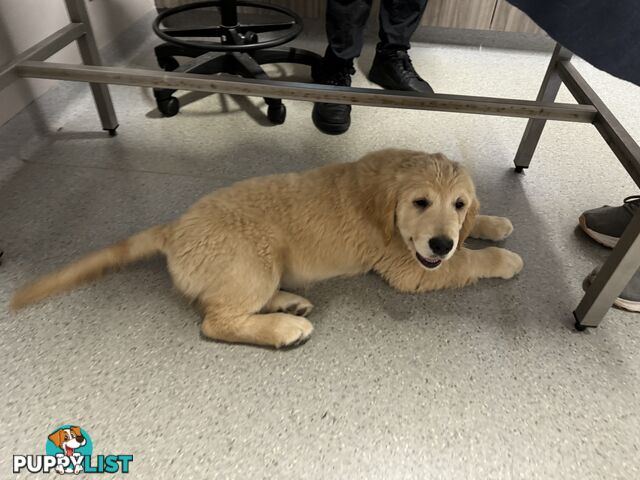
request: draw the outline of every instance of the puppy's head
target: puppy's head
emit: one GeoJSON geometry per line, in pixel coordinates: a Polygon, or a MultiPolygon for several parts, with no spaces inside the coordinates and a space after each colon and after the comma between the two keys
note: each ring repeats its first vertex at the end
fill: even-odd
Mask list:
{"type": "Polygon", "coordinates": [[[65,429],[60,429],[50,434],[48,438],[58,447],[67,452],[68,449],[75,449],[85,445],[86,441],[81,432],[80,427],[72,426],[65,429]]]}
{"type": "Polygon", "coordinates": [[[437,268],[460,248],[472,229],[479,207],[473,182],[467,171],[458,164],[447,159],[444,155],[392,150],[387,152],[387,164],[380,163],[380,172],[386,179],[381,185],[382,190],[380,208],[382,215],[381,221],[385,228],[385,235],[389,237],[397,231],[416,261],[424,268],[430,270],[437,268]]]}

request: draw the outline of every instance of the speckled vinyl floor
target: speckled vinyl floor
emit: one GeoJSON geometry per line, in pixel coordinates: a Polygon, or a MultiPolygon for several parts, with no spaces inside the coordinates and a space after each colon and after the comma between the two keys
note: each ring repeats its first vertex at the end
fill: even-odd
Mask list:
{"type": "MultiPolygon", "coordinates": [[[[355,107],[351,131],[335,138],[319,133],[310,122],[311,104],[287,101],[287,123],[276,128],[265,123],[263,100],[185,93],[182,112],[174,118],[160,118],[148,89],[112,87],[121,126],[115,139],[101,132],[87,87],[64,83],[0,129],[0,244],[5,253],[0,270],[0,414],[4,439],[0,444],[0,478],[31,478],[35,475],[10,473],[14,454],[43,454],[47,435],[59,424],[79,424],[93,437],[94,453],[134,454],[129,477],[139,479],[285,478],[298,479],[640,479],[640,317],[614,309],[597,331],[574,332],[571,312],[582,295],[582,280],[608,253],[575,230],[580,212],[638,192],[592,126],[554,122],[547,126],[529,172],[515,176],[511,163],[526,121],[521,119],[355,107]],[[27,280],[61,266],[87,252],[177,216],[203,194],[247,177],[353,160],[370,150],[392,146],[443,152],[471,167],[485,212],[511,217],[516,229],[504,245],[524,256],[525,270],[512,281],[484,281],[465,289],[417,295],[398,294],[374,275],[332,280],[314,286],[304,293],[315,303],[313,337],[302,347],[284,352],[203,341],[198,334],[199,316],[172,288],[162,258],[142,263],[88,286],[10,316],[6,308],[13,289],[27,280]]],[[[416,66],[439,92],[534,99],[549,58],[545,54],[420,44],[412,50],[416,66]]],[[[575,63],[636,139],[640,139],[640,89],[579,62],[575,63]]],[[[130,65],[152,65],[152,37],[130,53],[130,65]]],[[[355,85],[369,85],[363,74],[372,58],[370,44],[360,63],[355,85]]],[[[321,41],[298,43],[322,51],[321,41]]],[[[559,99],[571,101],[565,89],[559,99]]]]}

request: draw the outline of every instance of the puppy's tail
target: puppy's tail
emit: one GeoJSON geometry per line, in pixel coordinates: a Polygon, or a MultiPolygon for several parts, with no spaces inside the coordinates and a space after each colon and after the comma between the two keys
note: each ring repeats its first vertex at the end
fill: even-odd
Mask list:
{"type": "Polygon", "coordinates": [[[81,284],[99,278],[107,271],[153,255],[162,251],[165,243],[167,229],[167,225],[160,225],[144,231],[104,249],[97,251],[62,269],[45,276],[28,285],[21,288],[15,293],[10,306],[11,310],[16,310],[29,304],[37,302],[49,296],[63,292],[81,284]]]}

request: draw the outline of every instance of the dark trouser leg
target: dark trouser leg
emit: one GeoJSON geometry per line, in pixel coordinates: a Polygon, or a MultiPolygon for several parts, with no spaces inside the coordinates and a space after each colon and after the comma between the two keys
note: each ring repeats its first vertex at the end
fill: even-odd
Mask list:
{"type": "MultiPolygon", "coordinates": [[[[322,64],[311,71],[315,82],[338,86],[351,86],[351,75],[355,73],[353,66],[353,60],[360,55],[363,45],[364,29],[372,7],[372,0],[327,0],[326,27],[328,44],[322,64]]],[[[328,134],[340,134],[346,132],[350,125],[350,118],[351,106],[340,104],[315,103],[312,114],[312,119],[317,128],[321,131],[328,134]]]]}
{"type": "Polygon", "coordinates": [[[380,41],[377,46],[375,57],[368,75],[368,79],[386,89],[407,91],[411,91],[424,94],[434,94],[433,89],[414,69],[407,51],[410,47],[410,39],[417,28],[427,4],[427,0],[381,0],[379,19],[380,26],[379,35],[380,41]]]}
{"type": "Polygon", "coordinates": [[[370,13],[372,5],[372,0],[328,0],[326,12],[326,27],[327,37],[329,45],[327,49],[326,57],[334,57],[334,59],[349,62],[360,55],[363,45],[364,29],[370,13]]]}
{"type": "Polygon", "coordinates": [[[380,41],[379,48],[398,50],[406,50],[410,48],[410,41],[411,37],[417,28],[426,7],[428,0],[381,0],[381,4],[379,16],[380,29],[379,34],[380,41]]]}

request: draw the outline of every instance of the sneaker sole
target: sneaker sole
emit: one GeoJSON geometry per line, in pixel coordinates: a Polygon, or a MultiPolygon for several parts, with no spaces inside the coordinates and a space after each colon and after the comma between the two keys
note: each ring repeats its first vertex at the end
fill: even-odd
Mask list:
{"type": "Polygon", "coordinates": [[[609,236],[595,231],[589,228],[586,223],[586,219],[584,215],[581,215],[579,219],[579,224],[582,230],[592,239],[598,243],[608,248],[614,248],[616,245],[619,239],[616,237],[609,236]]]}
{"type": "Polygon", "coordinates": [[[615,298],[614,305],[618,307],[627,311],[639,313],[640,311],[640,302],[635,302],[630,300],[626,300],[621,298],[615,298]]]}

